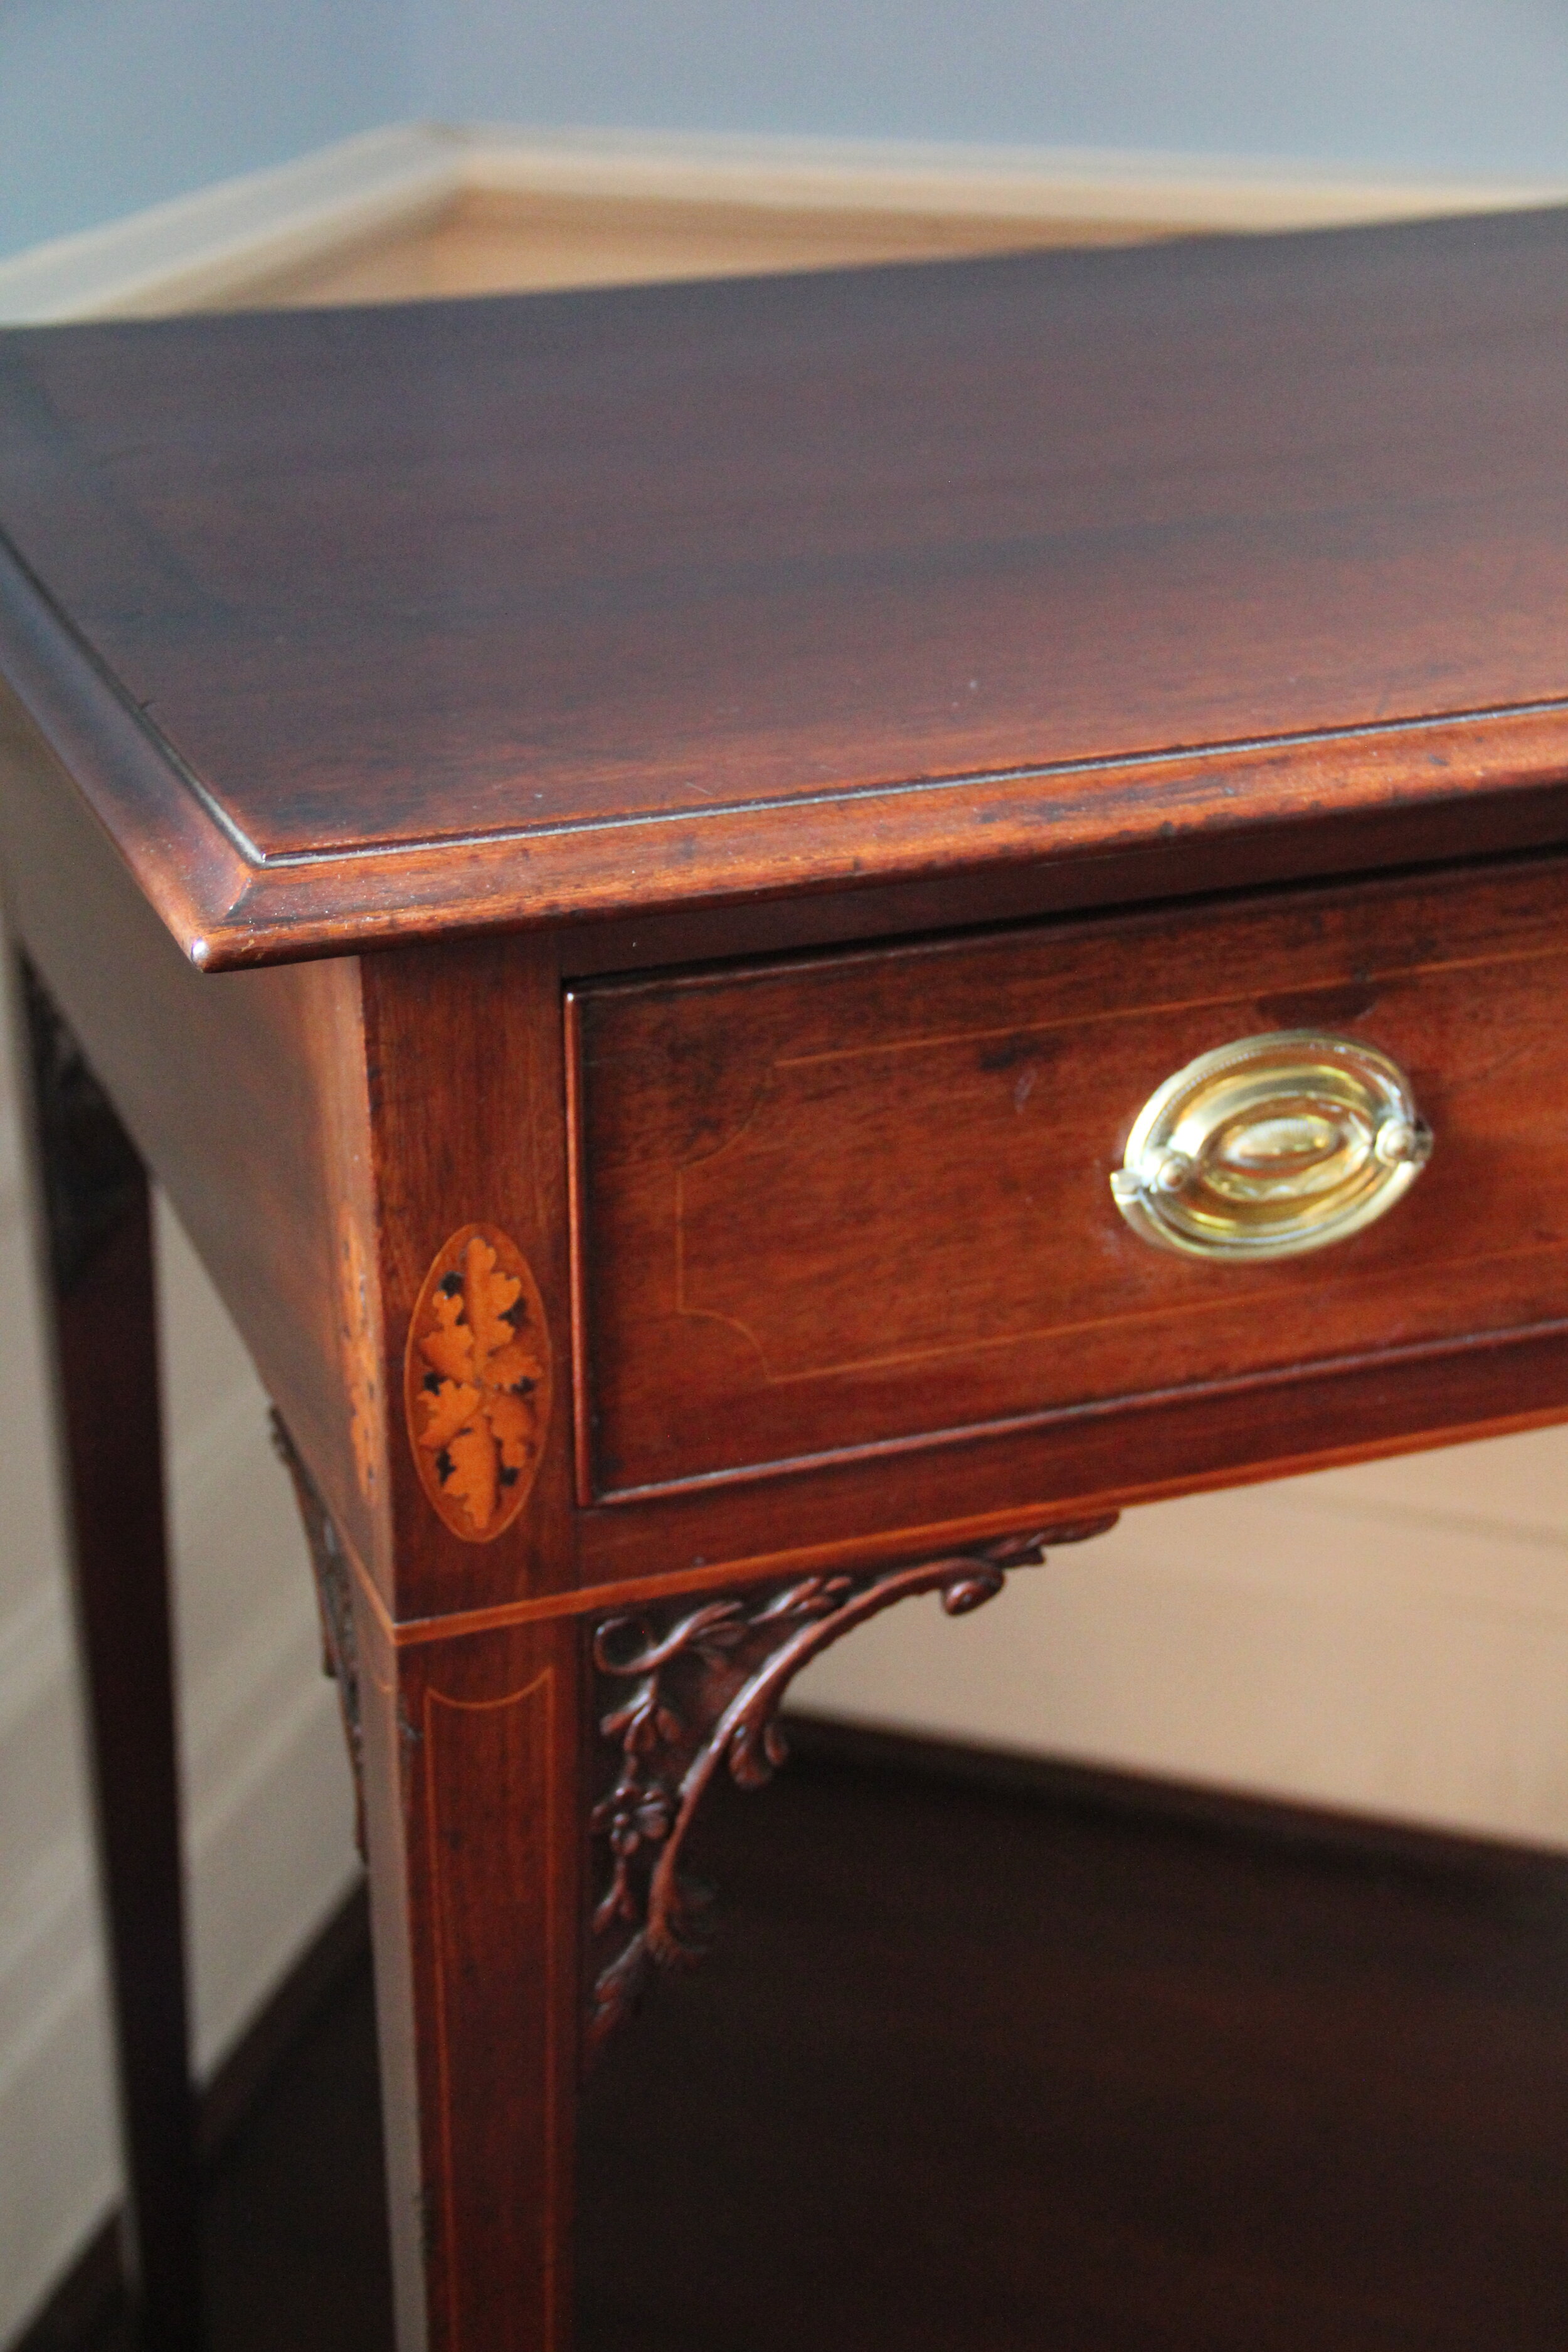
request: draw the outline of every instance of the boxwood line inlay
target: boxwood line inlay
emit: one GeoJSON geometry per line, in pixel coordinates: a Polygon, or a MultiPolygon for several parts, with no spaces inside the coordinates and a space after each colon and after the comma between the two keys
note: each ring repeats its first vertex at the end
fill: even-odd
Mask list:
{"type": "Polygon", "coordinates": [[[700,1906],[682,1874],[708,1789],[772,1770],[778,1702],[807,1658],[908,1593],[973,1608],[1055,1529],[1126,1506],[1568,1418],[1568,730],[1560,626],[1568,582],[1568,206],[1484,217],[514,298],[66,325],[0,334],[1,824],[6,924],[72,1034],[34,1002],[35,1139],[54,1194],[44,1305],[89,1704],[142,2336],[174,2352],[202,2344],[150,1174],[163,1185],[332,1511],[313,1528],[329,1652],[361,1716],[400,2352],[571,2352],[575,2079],[584,2034],[700,1944],[700,1906]],[[1171,1076],[1233,1040],[1304,1027],[1369,1043],[1409,1072],[1438,1149],[1405,1207],[1327,1257],[1228,1272],[1148,1248],[1110,1195],[1131,1117],[1171,1076]]]}
{"type": "MultiPolygon", "coordinates": [[[[710,1895],[680,1869],[685,1844],[707,1791],[723,1768],[742,1790],[760,1789],[788,1757],[777,1714],[790,1684],[807,1664],[850,1632],[901,1600],[934,1592],[950,1617],[967,1613],[999,1594],[1011,1570],[1044,1563],[1047,1548],[1089,1539],[1117,1524],[1111,1512],[889,1570],[812,1574],[749,1589],[603,1617],[588,1628],[591,1664],[606,1705],[597,1728],[617,1759],[615,1781],[589,1814],[589,1834],[608,1843],[612,1875],[592,1916],[595,1937],[619,1937],[619,1948],[595,1978],[587,2036],[592,2056],[637,2006],[658,1969],[690,1966],[703,1956],[710,1895]]],[[[292,1479],[307,1532],[321,1616],[324,1671],[337,1681],[356,1793],[356,1832],[364,1854],[363,1742],[347,1557],[331,1514],[276,1410],[270,1417],[274,1444],[292,1479]]]]}

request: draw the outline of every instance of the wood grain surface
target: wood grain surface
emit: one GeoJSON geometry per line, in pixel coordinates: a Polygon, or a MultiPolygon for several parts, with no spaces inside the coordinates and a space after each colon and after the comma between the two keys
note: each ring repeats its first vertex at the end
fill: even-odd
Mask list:
{"type": "Polygon", "coordinates": [[[359,963],[352,958],[205,981],[178,952],[66,772],[11,696],[0,689],[0,847],[5,852],[7,919],[79,1039],[142,1154],[168,1194],[347,1538],[367,1562],[384,1558],[384,1486],[366,1475],[382,1452],[379,1296],[354,1277],[374,1257],[359,963]]]}
{"type": "Polygon", "coordinates": [[[583,1299],[586,1500],[1005,1423],[1394,1348],[1562,1321],[1568,1313],[1568,1196],[1556,1142],[1568,1125],[1568,1066],[1560,1013],[1568,970],[1568,869],[1535,861],[1424,880],[1290,893],[836,957],[584,989],[574,999],[581,1055],[577,1282],[583,1299]],[[1154,1249],[1122,1221],[1109,1191],[1134,1118],[1158,1085],[1201,1053],[1260,1033],[1302,1029],[1360,1040],[1395,1057],[1436,1134],[1433,1161],[1407,1199],[1370,1229],[1318,1255],[1265,1265],[1215,1265],[1154,1249]]]}
{"type": "MultiPolygon", "coordinates": [[[[1562,1037],[1568,843],[1568,212],[1405,227],[843,270],[709,284],[17,333],[0,339],[0,815],[16,925],[235,1312],[335,1526],[357,1652],[400,2342],[405,2352],[566,2352],[592,1719],[585,1664],[596,1625],[690,1591],[677,1618],[742,1626],[802,1575],[861,1601],[1024,1530],[1174,1492],[1561,1416],[1568,1408],[1568,1049],[1562,1037]],[[1432,1168],[1392,1217],[1320,1261],[1239,1271],[1157,1257],[1115,1217],[1105,1181],[1143,1098],[1194,1053],[1262,1028],[1362,1035],[1403,1061],[1437,1137],[1432,1168]]],[[[146,1265],[120,1285],[144,1385],[146,1265]]],[[[612,1681],[646,1654],[598,1647],[612,1681]]]]}
{"type": "Polygon", "coordinates": [[[188,951],[211,963],[286,957],[363,940],[1068,860],[1151,845],[1170,890],[1194,838],[1232,836],[1236,881],[1263,843],[1360,811],[1406,811],[1557,782],[1568,738],[1557,619],[1568,587],[1568,214],[1548,213],[490,300],[14,332],[0,346],[0,520],[16,552],[0,584],[0,658],[42,723],[80,751],[68,761],[188,951]]]}
{"type": "MultiPolygon", "coordinates": [[[[384,1322],[388,1391],[402,1401],[411,1328],[417,1347],[427,1282],[458,1234],[475,1226],[505,1238],[508,1251],[528,1269],[529,1345],[567,1387],[570,1329],[561,986],[550,941],[521,938],[475,940],[367,959],[363,967],[373,1156],[379,1207],[377,1276],[384,1322]]],[[[562,1402],[536,1418],[523,1503],[515,1513],[501,1507],[479,1541],[466,1514],[431,1497],[427,1458],[401,1408],[386,1443],[391,1543],[377,1585],[394,1618],[433,1617],[568,1588],[574,1580],[570,1414],[562,1402]]]]}
{"type": "MultiPolygon", "coordinates": [[[[590,2084],[580,2163],[580,2352],[1558,2352],[1568,2334],[1568,2252],[1560,2186],[1568,2167],[1568,2040],[1563,2015],[1568,1879],[1563,1858],[1076,1769],[793,1720],[790,1764],[761,1799],[720,1789],[704,1826],[700,1869],[725,1891],[723,1934],[699,1976],[667,1986],[590,2084]]],[[[290,2001],[298,2035],[206,2184],[212,2352],[392,2352],[371,1971],[338,1961],[310,2002],[290,2001]]],[[[30,2332],[15,2352],[132,2352],[120,2315],[71,2329],[62,2316],[30,2332]]]]}
{"type": "Polygon", "coordinates": [[[399,2345],[443,2352],[570,2352],[574,2151],[578,2062],[583,1853],[578,1635],[573,1625],[525,1627],[396,1656],[384,1645],[374,1615],[361,1609],[358,1627],[364,1674],[365,1792],[399,2345]]]}

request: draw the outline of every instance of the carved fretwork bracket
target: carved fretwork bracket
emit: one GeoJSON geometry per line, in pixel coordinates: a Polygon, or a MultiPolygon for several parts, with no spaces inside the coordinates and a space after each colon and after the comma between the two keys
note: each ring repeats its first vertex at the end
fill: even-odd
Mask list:
{"type": "Polygon", "coordinates": [[[619,1948],[597,1977],[588,2033],[597,2048],[635,2006],[656,1969],[687,1966],[702,1954],[708,1896],[681,1873],[682,1850],[705,1793],[721,1769],[747,1790],[763,1785],[787,1753],[775,1717],[791,1681],[810,1661],[854,1629],[900,1600],[934,1591],[948,1615],[963,1614],[994,1597],[1014,1568],[1041,1563],[1047,1546],[1084,1539],[1113,1526],[1114,1515],[998,1541],[975,1550],[887,1570],[818,1575],[602,1621],[593,1633],[592,1660],[606,1706],[597,1727],[617,1754],[617,1777],[591,1816],[592,1832],[608,1843],[608,1882],[594,1914],[595,1935],[619,1937],[619,1948]]]}
{"type": "Polygon", "coordinates": [[[354,1780],[356,1845],[363,1860],[366,1855],[362,1725],[358,1653],[353,1616],[351,1577],[347,1557],[336,1526],[280,1415],[274,1408],[269,1418],[273,1445],[289,1474],[304,1525],[312,1565],[321,1626],[323,1671],[336,1682],[345,1738],[354,1780]]]}

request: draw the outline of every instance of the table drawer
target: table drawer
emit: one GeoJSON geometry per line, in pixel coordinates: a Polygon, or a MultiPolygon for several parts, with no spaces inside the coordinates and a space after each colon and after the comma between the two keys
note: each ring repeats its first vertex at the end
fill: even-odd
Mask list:
{"type": "Polygon", "coordinates": [[[1568,866],[1554,861],[1181,908],[695,975],[583,985],[571,1000],[581,1474],[584,1496],[604,1498],[916,1444],[1317,1365],[1550,1324],[1568,1315],[1568,866]],[[1380,1221],[1311,1255],[1240,1265],[1171,1255],[1131,1229],[1110,1190],[1137,1112],[1160,1083],[1197,1055],[1258,1033],[1300,1028],[1363,1042],[1399,1063],[1436,1137],[1430,1165],[1380,1221]]]}

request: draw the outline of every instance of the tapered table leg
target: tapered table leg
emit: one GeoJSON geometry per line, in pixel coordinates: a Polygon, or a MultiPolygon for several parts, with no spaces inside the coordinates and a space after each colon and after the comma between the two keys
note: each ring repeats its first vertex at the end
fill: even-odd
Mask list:
{"type": "Polygon", "coordinates": [[[399,2352],[568,2352],[573,2340],[572,2251],[581,1944],[578,1674],[575,1628],[563,1622],[391,1651],[361,1617],[365,1786],[399,2352]]]}
{"type": "Polygon", "coordinates": [[[398,2352],[571,2352],[576,2091],[583,2049],[583,1867],[591,1830],[584,1800],[585,1688],[579,1628],[569,1615],[477,1630],[427,1619],[397,1629],[375,1604],[308,1465],[276,1413],[274,1439],[296,1486],[317,1581],[327,1663],[338,1684],[369,1869],[398,2352]]]}
{"type": "Polygon", "coordinates": [[[192,2352],[200,2340],[195,2143],[184,1976],[182,1873],[149,1183],[134,1149],[47,996],[24,965],[21,977],[32,1077],[37,1192],[43,1224],[46,1306],[53,1354],[68,1534],[89,1736],[89,1764],[116,2041],[126,2193],[123,2212],[127,2285],[143,2352],[192,2352]]]}

